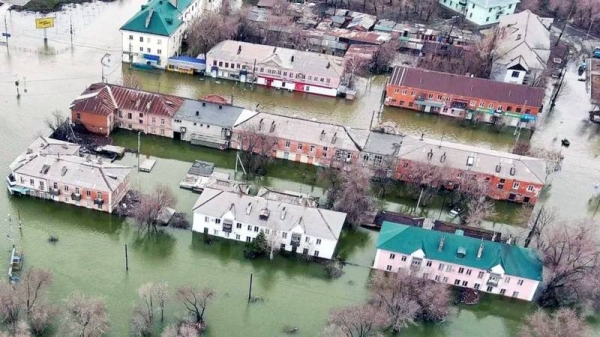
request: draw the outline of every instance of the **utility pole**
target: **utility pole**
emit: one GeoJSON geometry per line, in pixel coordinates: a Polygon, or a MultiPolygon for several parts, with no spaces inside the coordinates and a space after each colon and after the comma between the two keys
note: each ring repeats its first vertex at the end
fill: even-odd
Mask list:
{"type": "Polygon", "coordinates": [[[524,244],[524,246],[526,249],[529,245],[536,231],[538,222],[542,213],[544,208],[542,206],[530,231],[528,234],[524,244]]]}
{"type": "Polygon", "coordinates": [[[597,18],[593,18],[591,21],[589,28],[586,35],[586,40],[589,40],[590,31],[591,31],[593,24],[596,19],[597,18]]]}
{"type": "Polygon", "coordinates": [[[140,167],[141,145],[141,131],[139,131],[138,134],[138,159],[137,157],[138,165],[137,163],[138,168],[138,172],[140,171],[140,167]]]}
{"type": "Polygon", "coordinates": [[[129,245],[125,244],[125,258],[126,266],[126,270],[127,272],[129,268],[128,263],[128,246],[129,245]]]}
{"type": "Polygon", "coordinates": [[[248,302],[250,302],[252,297],[252,285],[253,279],[253,275],[251,272],[250,278],[249,291],[248,298],[248,302]]]}
{"type": "Polygon", "coordinates": [[[72,15],[70,18],[70,33],[71,49],[73,46],[73,30],[72,19],[72,15]]]}
{"type": "Polygon", "coordinates": [[[6,44],[8,50],[9,42],[9,37],[11,37],[11,36],[8,32],[8,28],[7,23],[6,12],[4,18],[4,23],[5,29],[3,33],[2,34],[5,38],[6,40],[6,44]]]}
{"type": "Polygon", "coordinates": [[[26,77],[24,76],[23,78],[24,92],[27,93],[26,81],[26,77]]]}
{"type": "Polygon", "coordinates": [[[106,83],[104,73],[104,67],[110,65],[110,60],[111,54],[107,53],[101,58],[101,59],[102,77],[102,82],[105,83],[106,83]]]}

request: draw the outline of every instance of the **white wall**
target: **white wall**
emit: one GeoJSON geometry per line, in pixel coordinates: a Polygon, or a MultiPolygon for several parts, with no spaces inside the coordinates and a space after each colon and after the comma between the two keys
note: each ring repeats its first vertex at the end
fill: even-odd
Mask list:
{"type": "MultiPolygon", "coordinates": [[[[194,211],[193,224],[192,230],[203,234],[204,228],[208,228],[208,234],[211,235],[238,241],[245,242],[252,240],[258,235],[261,230],[267,230],[271,231],[271,229],[264,227],[246,223],[242,223],[241,228],[237,228],[237,221],[233,219],[232,231],[230,234],[223,232],[223,219],[228,219],[227,213],[219,224],[216,223],[216,218],[204,215],[194,211]],[[258,226],[258,232],[254,229],[258,226]],[[250,231],[248,226],[252,227],[250,231]],[[208,217],[208,223],[206,220],[208,217]]],[[[295,252],[302,254],[304,249],[308,249],[308,255],[314,256],[318,251],[318,258],[331,259],[335,250],[337,241],[314,237],[305,235],[298,230],[295,231],[302,235],[299,246],[295,252]]],[[[278,230],[278,246],[285,243],[285,250],[291,252],[292,248],[291,243],[292,231],[287,232],[286,238],[282,237],[284,232],[278,230]]]]}
{"type": "Polygon", "coordinates": [[[226,137],[222,127],[217,125],[195,122],[183,119],[184,120],[179,120],[177,116],[173,120],[173,132],[181,132],[181,127],[186,127],[186,132],[182,134],[182,140],[190,141],[193,134],[197,134],[206,136],[225,140],[230,138],[226,137]]]}
{"type": "Polygon", "coordinates": [[[526,74],[526,71],[511,70],[509,68],[506,72],[506,73],[505,77],[503,81],[507,83],[522,84],[523,84],[524,79],[526,74]],[[512,77],[513,73],[519,74],[518,75],[517,77],[512,77]]]}
{"type": "Polygon", "coordinates": [[[505,0],[501,6],[489,7],[483,7],[470,0],[464,0],[467,4],[464,7],[459,4],[459,0],[439,0],[439,3],[452,10],[465,15],[465,19],[479,25],[488,25],[496,23],[500,20],[497,16],[500,9],[502,12],[501,16],[515,13],[518,0],[505,0]]]}

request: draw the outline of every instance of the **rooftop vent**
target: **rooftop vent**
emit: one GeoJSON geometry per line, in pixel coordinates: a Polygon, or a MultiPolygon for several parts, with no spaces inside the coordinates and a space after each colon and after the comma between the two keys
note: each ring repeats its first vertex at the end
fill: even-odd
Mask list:
{"type": "Polygon", "coordinates": [[[50,168],[50,166],[48,165],[43,165],[42,170],[41,168],[40,174],[47,174],[50,168]]]}
{"type": "Polygon", "coordinates": [[[291,58],[291,62],[294,62],[294,57],[292,54],[291,58]]]}
{"type": "Polygon", "coordinates": [[[516,40],[520,40],[522,38],[522,34],[517,34],[517,36],[516,40]]]}
{"type": "Polygon", "coordinates": [[[222,105],[219,105],[219,109],[222,109],[222,105]]]}
{"type": "Polygon", "coordinates": [[[274,47],[273,52],[274,53],[276,53],[277,47],[274,47]]]}
{"type": "Polygon", "coordinates": [[[474,157],[472,156],[468,156],[467,160],[466,165],[470,167],[474,165],[474,157]]]}
{"type": "Polygon", "coordinates": [[[26,150],[26,154],[30,154],[33,153],[33,150],[29,148],[26,150]]]}
{"type": "Polygon", "coordinates": [[[286,209],[287,208],[283,207],[280,218],[282,220],[284,220],[286,215],[286,209]]]}
{"type": "Polygon", "coordinates": [[[438,250],[441,251],[443,250],[445,238],[443,235],[440,239],[438,247],[438,250]]]}
{"type": "Polygon", "coordinates": [[[460,229],[458,229],[455,231],[455,235],[462,236],[464,236],[464,231],[460,229]]]}
{"type": "Polygon", "coordinates": [[[330,62],[328,62],[326,67],[328,70],[331,66],[330,62]]]}
{"type": "Polygon", "coordinates": [[[466,249],[463,247],[459,247],[457,250],[457,257],[460,258],[464,258],[466,255],[466,249]]]}
{"type": "Polygon", "coordinates": [[[482,256],[483,251],[484,247],[484,245],[485,244],[481,243],[477,253],[477,259],[480,259],[482,256]]]}
{"type": "Polygon", "coordinates": [[[333,135],[331,143],[334,144],[335,144],[335,143],[337,139],[337,133],[337,132],[333,134],[335,135],[333,135]]]}
{"type": "Polygon", "coordinates": [[[196,111],[196,116],[199,116],[199,111],[196,111]]]}
{"type": "Polygon", "coordinates": [[[237,54],[239,55],[240,54],[242,49],[241,45],[239,45],[238,48],[237,54]]]}
{"type": "Polygon", "coordinates": [[[252,208],[252,204],[249,202],[246,209],[246,215],[250,215],[252,208]]]}
{"type": "Polygon", "coordinates": [[[441,155],[440,160],[441,163],[445,162],[446,158],[446,152],[445,152],[441,155]]]}
{"type": "Polygon", "coordinates": [[[102,159],[100,156],[97,160],[98,165],[99,164],[102,164],[102,159]]]}
{"type": "Polygon", "coordinates": [[[272,121],[269,132],[272,132],[270,133],[274,132],[276,126],[275,121],[272,121]]]}
{"type": "Polygon", "coordinates": [[[433,155],[433,151],[431,148],[430,150],[427,154],[427,159],[430,160],[432,159],[433,155]]]}
{"type": "Polygon", "coordinates": [[[500,173],[501,171],[501,165],[499,164],[498,163],[495,167],[495,171],[496,173],[500,173]]]}
{"type": "Polygon", "coordinates": [[[320,140],[322,141],[324,139],[325,135],[325,131],[323,129],[320,135],[320,140]]]}
{"type": "Polygon", "coordinates": [[[173,23],[173,19],[171,18],[167,18],[164,20],[168,23],[166,24],[172,25],[173,23]]]}
{"type": "Polygon", "coordinates": [[[270,212],[269,211],[267,208],[262,208],[260,212],[259,217],[260,220],[267,220],[269,217],[270,212]]]}
{"type": "Polygon", "coordinates": [[[61,170],[61,176],[63,176],[67,173],[67,169],[66,166],[63,166],[61,170]]]}
{"type": "Polygon", "coordinates": [[[261,130],[264,123],[264,119],[261,118],[259,122],[258,130],[260,131],[261,130]]]}

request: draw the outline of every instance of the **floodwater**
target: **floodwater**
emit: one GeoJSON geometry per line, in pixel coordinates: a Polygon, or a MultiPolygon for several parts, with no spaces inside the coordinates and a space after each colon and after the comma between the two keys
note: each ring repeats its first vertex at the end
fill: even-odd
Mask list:
{"type": "MultiPolygon", "coordinates": [[[[333,308],[357,303],[364,299],[377,233],[364,230],[344,234],[340,249],[347,251],[354,266],[347,266],[342,278],[332,281],[325,279],[321,266],[279,257],[272,261],[248,261],[243,258],[243,246],[231,243],[202,244],[202,238],[185,231],[169,230],[157,238],[139,237],[136,230],[121,219],[89,210],[27,198],[15,198],[0,193],[0,239],[0,262],[7,259],[9,246],[14,242],[25,250],[28,266],[49,267],[56,276],[51,298],[59,300],[75,289],[103,297],[107,303],[112,326],[111,336],[127,335],[130,312],[139,285],[149,281],[168,281],[172,288],[184,284],[215,287],[219,294],[207,315],[210,336],[280,336],[284,326],[299,326],[298,336],[315,336],[325,323],[328,312],[333,308]],[[262,303],[247,304],[249,276],[254,275],[254,295],[265,299],[262,303]],[[4,218],[11,213],[13,222],[19,209],[25,225],[21,232],[4,218]],[[130,271],[124,272],[124,244],[130,245],[130,271]],[[59,236],[60,241],[54,245],[47,242],[49,235],[59,236]]],[[[8,174],[8,165],[39,133],[48,134],[44,119],[57,109],[67,113],[69,103],[91,83],[101,80],[101,56],[111,53],[111,65],[103,70],[110,83],[118,83],[129,67],[120,64],[121,37],[118,29],[142,4],[144,0],[122,0],[110,4],[96,3],[75,7],[57,14],[56,27],[47,31],[48,45],[43,45],[43,32],[34,30],[34,14],[11,13],[6,16],[11,36],[8,49],[0,47],[0,175],[8,174]],[[21,99],[16,99],[15,80],[20,80],[21,99]],[[72,22],[74,33],[72,43],[68,28],[72,22]]],[[[544,124],[534,135],[532,141],[537,146],[558,147],[561,138],[568,138],[572,145],[562,149],[565,159],[562,172],[555,176],[543,204],[560,207],[564,217],[596,216],[600,200],[594,197],[594,184],[600,182],[598,126],[585,121],[589,107],[584,83],[578,82],[572,68],[567,74],[566,91],[553,113],[544,115],[544,124]]],[[[379,105],[385,78],[379,77],[363,82],[358,99],[351,101],[268,90],[260,87],[252,91],[228,81],[211,81],[178,74],[136,71],[146,89],[192,97],[218,93],[243,106],[290,115],[296,115],[358,127],[368,127],[379,105]]],[[[523,316],[533,309],[528,304],[487,296],[479,306],[457,308],[445,324],[411,327],[404,336],[477,336],[502,337],[514,335],[523,316]]],[[[198,157],[211,158],[221,169],[230,170],[234,159],[231,154],[214,152],[144,136],[141,152],[160,157],[152,174],[134,173],[134,186],[147,190],[160,181],[173,187],[179,199],[177,209],[189,212],[196,195],[176,188],[192,160],[198,157]]],[[[384,109],[383,119],[397,122],[402,132],[447,139],[499,149],[509,149],[515,141],[511,131],[496,133],[480,128],[461,127],[455,121],[394,109],[384,109]]],[[[264,183],[293,190],[310,189],[309,184],[302,184],[302,168],[282,163],[264,183]]],[[[183,308],[171,303],[167,317],[171,320],[183,308]]],[[[127,144],[133,137],[117,133],[117,141],[127,144]]],[[[127,155],[123,163],[134,165],[137,159],[127,155]]],[[[5,7],[0,10],[0,20],[4,14],[5,7]]]]}

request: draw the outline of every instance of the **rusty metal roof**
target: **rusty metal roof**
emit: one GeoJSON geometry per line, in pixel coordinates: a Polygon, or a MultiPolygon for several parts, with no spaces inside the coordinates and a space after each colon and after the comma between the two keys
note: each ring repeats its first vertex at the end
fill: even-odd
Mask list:
{"type": "Polygon", "coordinates": [[[521,104],[526,104],[529,106],[541,106],[545,96],[545,92],[543,88],[537,88],[524,85],[514,84],[473,77],[406,67],[396,67],[393,72],[389,82],[390,85],[403,86],[449,94],[495,101],[504,103],[521,104]]]}

